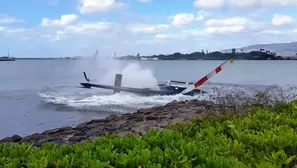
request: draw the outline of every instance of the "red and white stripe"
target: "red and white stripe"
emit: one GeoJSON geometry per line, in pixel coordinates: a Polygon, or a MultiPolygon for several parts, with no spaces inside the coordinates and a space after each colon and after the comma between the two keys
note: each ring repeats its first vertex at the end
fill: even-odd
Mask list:
{"type": "Polygon", "coordinates": [[[209,79],[221,71],[222,69],[226,64],[228,62],[232,63],[234,60],[231,58],[227,60],[211,72],[192,85],[191,85],[185,89],[182,93],[183,94],[187,93],[200,86],[204,83],[209,79]]]}

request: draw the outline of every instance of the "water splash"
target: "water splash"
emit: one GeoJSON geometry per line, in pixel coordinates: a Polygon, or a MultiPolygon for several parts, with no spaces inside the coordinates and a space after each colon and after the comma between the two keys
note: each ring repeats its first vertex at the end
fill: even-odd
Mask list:
{"type": "Polygon", "coordinates": [[[178,95],[168,96],[152,96],[146,97],[128,93],[120,93],[109,95],[99,95],[85,96],[87,97],[82,96],[80,97],[76,95],[63,94],[55,93],[38,93],[42,101],[48,104],[59,105],[64,107],[81,111],[93,111],[102,112],[100,111],[109,112],[116,112],[123,113],[132,112],[140,108],[147,108],[155,106],[159,106],[164,105],[174,100],[180,101],[184,100],[199,99],[205,98],[201,95],[191,97],[191,96],[178,95]]]}
{"type": "Polygon", "coordinates": [[[158,82],[152,70],[148,68],[141,66],[137,61],[133,62],[128,62],[106,57],[102,57],[98,56],[100,57],[93,58],[89,60],[78,61],[77,66],[77,70],[78,68],[81,72],[85,70],[89,78],[97,83],[112,85],[114,84],[115,74],[123,74],[122,82],[122,86],[130,87],[143,88],[151,88],[158,89],[158,82]]]}

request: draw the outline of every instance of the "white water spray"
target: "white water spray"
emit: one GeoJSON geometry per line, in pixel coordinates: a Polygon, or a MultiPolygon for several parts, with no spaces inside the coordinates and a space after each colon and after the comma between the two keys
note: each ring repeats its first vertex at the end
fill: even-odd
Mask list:
{"type": "Polygon", "coordinates": [[[151,69],[143,67],[142,67],[140,63],[134,61],[130,62],[126,61],[116,60],[112,58],[102,57],[98,56],[100,57],[93,58],[89,64],[88,62],[89,65],[84,65],[82,66],[86,68],[85,69],[89,69],[91,68],[90,73],[89,72],[85,70],[89,78],[94,79],[95,77],[97,83],[111,85],[115,84],[114,83],[116,73],[117,74],[121,74],[123,75],[122,82],[122,86],[128,87],[143,88],[149,88],[158,89],[158,82],[153,73],[151,69]],[[87,66],[91,67],[87,68],[87,66]]]}
{"type": "Polygon", "coordinates": [[[113,69],[109,69],[109,70],[102,78],[101,82],[104,83],[113,83],[115,79],[115,74],[118,73],[122,74],[123,76],[122,82],[122,86],[140,88],[151,88],[158,89],[158,85],[157,87],[158,82],[156,78],[154,77],[153,73],[150,69],[142,68],[139,64],[135,63],[128,63],[127,65],[122,68],[113,69]]]}

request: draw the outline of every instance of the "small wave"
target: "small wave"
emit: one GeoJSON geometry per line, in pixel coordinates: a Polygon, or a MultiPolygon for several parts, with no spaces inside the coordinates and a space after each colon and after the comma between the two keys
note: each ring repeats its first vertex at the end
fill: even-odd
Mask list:
{"type": "Polygon", "coordinates": [[[111,95],[95,95],[87,97],[79,98],[74,96],[57,94],[51,93],[38,93],[44,103],[63,106],[63,107],[67,107],[71,109],[75,109],[81,111],[95,111],[102,112],[100,111],[109,112],[116,112],[123,113],[132,111],[141,108],[147,108],[160,105],[163,105],[174,100],[181,101],[179,100],[201,99],[202,97],[201,95],[192,97],[188,96],[181,95],[167,96],[153,96],[147,97],[126,93],[119,93],[111,95]]]}

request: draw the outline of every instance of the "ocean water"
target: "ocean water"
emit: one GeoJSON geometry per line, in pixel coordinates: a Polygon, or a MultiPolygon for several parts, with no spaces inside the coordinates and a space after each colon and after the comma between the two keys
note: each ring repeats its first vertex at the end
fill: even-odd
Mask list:
{"type": "MultiPolygon", "coordinates": [[[[85,82],[83,75],[84,70],[93,83],[114,84],[115,73],[123,73],[123,86],[140,87],[156,87],[157,82],[170,79],[173,80],[196,81],[211,71],[224,61],[124,61],[101,58],[95,60],[19,60],[12,62],[0,62],[0,138],[17,134],[23,136],[34,133],[63,126],[74,126],[81,122],[97,118],[103,118],[113,113],[125,113],[132,112],[139,108],[150,107],[157,105],[162,105],[174,100],[182,100],[199,98],[203,100],[203,97],[191,97],[178,95],[172,96],[161,96],[143,97],[127,93],[111,94],[113,91],[98,89],[88,89],[78,88],[80,82],[85,82]]],[[[247,91],[253,91],[266,88],[272,85],[284,86],[297,84],[296,71],[297,73],[297,61],[235,61],[228,65],[218,74],[205,83],[201,88],[207,90],[213,86],[222,88],[226,90],[243,89],[247,91]]]]}

